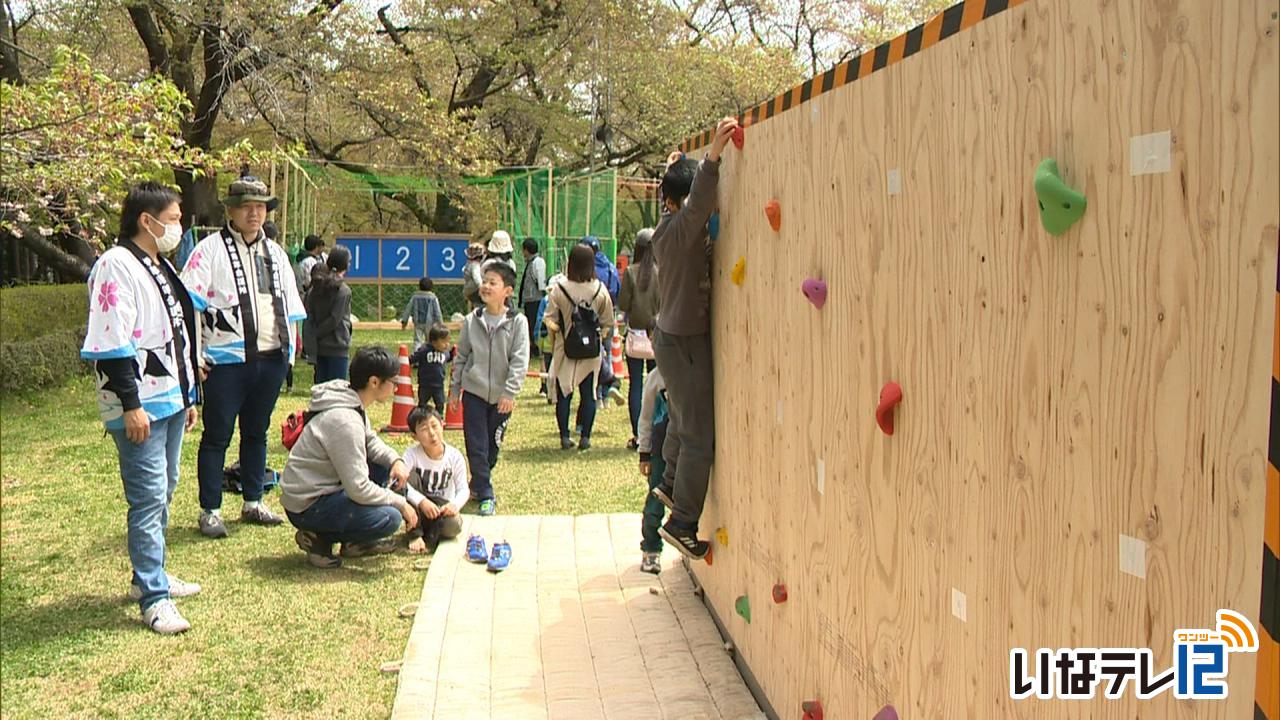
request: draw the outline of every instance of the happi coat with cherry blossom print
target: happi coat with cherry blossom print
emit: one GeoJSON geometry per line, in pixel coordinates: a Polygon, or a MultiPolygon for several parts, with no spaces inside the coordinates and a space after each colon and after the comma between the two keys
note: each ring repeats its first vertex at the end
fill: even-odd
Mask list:
{"type": "MultiPolygon", "coordinates": [[[[104,252],[95,263],[89,277],[89,307],[87,332],[80,356],[89,361],[132,359],[140,405],[151,421],[163,419],[185,410],[199,400],[198,366],[200,352],[195,313],[187,291],[172,265],[164,257],[154,260],[127,240],[104,252]]],[[[97,395],[100,415],[108,431],[124,428],[122,399],[110,388],[109,377],[99,369],[97,395]]]]}
{"type": "MultiPolygon", "coordinates": [[[[227,365],[243,363],[256,357],[259,313],[256,278],[251,279],[248,274],[257,272],[252,263],[247,263],[236,245],[243,243],[227,225],[218,232],[208,235],[197,244],[181,274],[199,315],[204,356],[210,365],[227,365]]],[[[305,319],[306,313],[295,283],[291,264],[285,249],[260,233],[257,243],[265,243],[266,273],[271,281],[269,289],[277,323],[276,333],[290,365],[297,349],[287,326],[305,319]]]]}

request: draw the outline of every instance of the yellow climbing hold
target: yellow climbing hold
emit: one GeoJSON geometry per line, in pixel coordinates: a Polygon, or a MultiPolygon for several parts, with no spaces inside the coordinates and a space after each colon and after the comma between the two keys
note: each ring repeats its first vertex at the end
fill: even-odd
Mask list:
{"type": "Polygon", "coordinates": [[[731,275],[732,282],[736,285],[741,286],[744,280],[745,274],[745,257],[740,257],[732,268],[731,275]]]}
{"type": "Polygon", "coordinates": [[[729,534],[726,528],[720,526],[715,533],[715,537],[720,545],[727,547],[729,543],[729,534]]]}

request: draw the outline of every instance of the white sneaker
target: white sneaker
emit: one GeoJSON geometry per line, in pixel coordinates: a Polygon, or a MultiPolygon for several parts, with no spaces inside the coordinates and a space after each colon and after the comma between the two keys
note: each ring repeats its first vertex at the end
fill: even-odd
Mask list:
{"type": "Polygon", "coordinates": [[[159,634],[174,635],[191,629],[190,623],[182,617],[172,600],[166,599],[154,604],[142,612],[142,620],[151,629],[159,634]]]}
{"type": "MultiPolygon", "coordinates": [[[[183,598],[197,595],[202,589],[199,584],[186,582],[170,574],[166,573],[171,598],[183,598]]],[[[142,593],[140,587],[135,583],[131,584],[128,596],[131,600],[138,601],[142,599],[142,593]]]]}

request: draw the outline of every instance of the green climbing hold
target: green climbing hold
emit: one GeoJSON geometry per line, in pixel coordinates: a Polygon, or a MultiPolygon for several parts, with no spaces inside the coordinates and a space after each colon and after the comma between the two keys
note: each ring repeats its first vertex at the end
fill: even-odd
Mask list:
{"type": "Polygon", "coordinates": [[[735,600],[735,609],[737,613],[746,620],[749,625],[751,621],[751,611],[748,596],[742,595],[735,600]]]}
{"type": "Polygon", "coordinates": [[[1043,225],[1048,232],[1056,236],[1064,233],[1083,216],[1088,202],[1084,195],[1066,185],[1061,178],[1056,160],[1047,157],[1038,165],[1033,184],[1039,203],[1040,215],[1043,225]]]}

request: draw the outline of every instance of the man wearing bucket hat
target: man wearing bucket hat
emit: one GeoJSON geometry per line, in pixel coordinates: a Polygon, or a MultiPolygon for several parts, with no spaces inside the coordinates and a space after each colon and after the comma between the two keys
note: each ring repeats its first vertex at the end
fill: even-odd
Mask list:
{"type": "Polygon", "coordinates": [[[279,204],[264,183],[255,177],[245,176],[231,183],[225,200],[228,220],[220,230],[204,238],[190,255],[182,275],[201,319],[204,358],[208,374],[204,383],[203,430],[198,453],[198,473],[201,534],[214,539],[228,536],[221,515],[223,478],[226,453],[238,418],[240,433],[239,456],[243,493],[242,522],[274,526],[284,521],[262,503],[268,429],[281,385],[296,350],[288,327],[306,317],[286,251],[263,233],[267,213],[279,204]]]}

